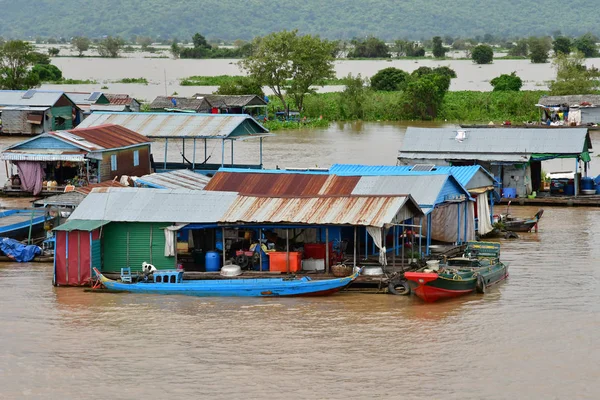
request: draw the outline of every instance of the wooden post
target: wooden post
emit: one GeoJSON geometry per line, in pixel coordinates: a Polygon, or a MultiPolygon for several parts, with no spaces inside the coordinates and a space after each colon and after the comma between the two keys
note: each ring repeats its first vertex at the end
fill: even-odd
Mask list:
{"type": "Polygon", "coordinates": [[[196,138],[193,138],[193,157],[192,166],[192,170],[195,170],[196,151],[196,138]]]}
{"type": "Polygon", "coordinates": [[[167,167],[167,159],[168,143],[168,139],[169,138],[165,139],[165,146],[164,163],[164,168],[166,171],[167,167]]]}
{"type": "Polygon", "coordinates": [[[290,260],[289,241],[289,229],[290,228],[286,229],[286,268],[288,275],[290,272],[290,260]]]}
{"type": "Polygon", "coordinates": [[[262,169],[263,161],[263,137],[261,137],[260,139],[259,156],[259,160],[260,166],[262,169]]]}
{"type": "Polygon", "coordinates": [[[234,163],[234,141],[235,140],[231,139],[231,167],[233,167],[234,163]]]}
{"type": "Polygon", "coordinates": [[[394,225],[393,233],[394,235],[394,248],[392,254],[392,265],[395,270],[395,264],[396,258],[395,260],[396,254],[396,250],[395,246],[396,238],[396,225],[394,225]]]}
{"type": "Polygon", "coordinates": [[[222,227],[222,254],[223,266],[225,265],[226,257],[226,250],[225,233],[225,229],[226,228],[222,227]]]}
{"type": "Polygon", "coordinates": [[[185,166],[185,138],[182,138],[182,162],[185,166]]]}
{"type": "Polygon", "coordinates": [[[329,256],[330,258],[329,251],[329,231],[327,226],[325,231],[326,235],[326,254],[325,265],[326,273],[329,273],[330,271],[330,267],[329,256]]]}
{"type": "Polygon", "coordinates": [[[222,139],[222,158],[221,167],[225,166],[224,165],[224,157],[225,149],[224,147],[225,139],[222,139]]]}
{"type": "Polygon", "coordinates": [[[262,247],[262,228],[259,228],[259,236],[258,240],[259,254],[259,260],[260,264],[259,267],[259,271],[263,272],[263,263],[262,252],[263,254],[262,247]]]}
{"type": "Polygon", "coordinates": [[[402,225],[402,232],[401,239],[402,237],[401,246],[401,254],[402,264],[402,268],[404,271],[405,259],[404,240],[404,236],[405,228],[403,223],[402,225]]]}

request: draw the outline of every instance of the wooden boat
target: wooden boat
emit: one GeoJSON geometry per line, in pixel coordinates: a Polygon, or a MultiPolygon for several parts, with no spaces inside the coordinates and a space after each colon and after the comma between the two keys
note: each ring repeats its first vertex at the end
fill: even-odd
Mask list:
{"type": "Polygon", "coordinates": [[[501,221],[506,231],[517,232],[529,232],[535,227],[537,232],[537,225],[543,214],[543,209],[540,209],[533,217],[529,218],[514,218],[509,215],[501,215],[501,221]]]}
{"type": "Polygon", "coordinates": [[[200,280],[183,280],[183,271],[173,270],[163,270],[155,271],[151,281],[145,282],[128,283],[109,279],[102,275],[98,270],[94,269],[102,284],[108,291],[116,291],[140,293],[175,294],[198,296],[222,296],[255,297],[311,296],[320,296],[333,294],[343,289],[352,283],[359,275],[360,269],[355,270],[352,275],[341,278],[322,280],[313,280],[308,277],[259,278],[249,279],[244,278],[234,279],[200,280]]]}
{"type": "Polygon", "coordinates": [[[0,237],[7,237],[19,240],[28,237],[31,228],[31,233],[33,234],[41,231],[45,222],[49,217],[45,215],[45,210],[43,209],[37,210],[33,209],[12,209],[0,211],[0,237]]]}
{"type": "Polygon", "coordinates": [[[440,265],[438,270],[427,269],[417,272],[406,272],[405,277],[409,282],[412,290],[418,297],[427,302],[434,302],[441,299],[456,297],[474,292],[485,293],[486,288],[507,278],[508,274],[508,266],[499,261],[500,245],[496,243],[482,242],[469,242],[463,257],[449,259],[445,265],[440,265]]]}

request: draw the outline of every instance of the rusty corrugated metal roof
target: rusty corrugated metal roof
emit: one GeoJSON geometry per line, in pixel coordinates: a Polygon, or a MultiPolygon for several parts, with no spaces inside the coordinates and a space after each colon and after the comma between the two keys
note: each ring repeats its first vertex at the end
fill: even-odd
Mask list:
{"type": "Polygon", "coordinates": [[[93,151],[121,148],[136,145],[150,143],[152,140],[120,125],[109,124],[86,128],[78,128],[66,131],[62,131],[50,132],[49,135],[60,138],[77,146],[85,148],[86,150],[93,151]]]}
{"type": "Polygon", "coordinates": [[[77,187],[75,188],[75,192],[80,193],[86,195],[90,193],[94,188],[107,188],[116,187],[121,188],[125,187],[120,182],[112,180],[108,180],[110,181],[106,181],[81,187],[77,187]]]}
{"type": "Polygon", "coordinates": [[[418,206],[410,196],[330,196],[308,197],[264,197],[239,195],[219,222],[226,223],[252,223],[261,224],[268,223],[277,224],[281,223],[292,224],[325,225],[349,225],[372,226],[380,227],[395,222],[396,216],[400,218],[398,222],[422,213],[418,206]]]}
{"type": "Polygon", "coordinates": [[[104,93],[105,97],[109,100],[110,104],[115,105],[130,105],[134,99],[128,95],[126,94],[110,94],[104,93]]]}
{"type": "Polygon", "coordinates": [[[204,189],[211,191],[232,191],[247,195],[297,196],[336,195],[350,195],[361,177],[352,176],[344,177],[320,174],[296,174],[292,173],[268,174],[257,172],[217,172],[204,189]]]}

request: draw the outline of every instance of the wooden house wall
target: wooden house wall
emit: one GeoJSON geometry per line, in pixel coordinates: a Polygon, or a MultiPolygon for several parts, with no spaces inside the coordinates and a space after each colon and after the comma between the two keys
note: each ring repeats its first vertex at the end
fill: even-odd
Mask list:
{"type": "Polygon", "coordinates": [[[34,139],[15,147],[15,149],[63,149],[77,151],[81,151],[78,147],[64,142],[53,137],[43,136],[45,137],[39,137],[34,139]]]}
{"type": "Polygon", "coordinates": [[[69,106],[58,106],[52,107],[50,111],[51,113],[52,126],[51,129],[52,131],[61,130],[66,130],[74,128],[73,121],[73,108],[70,104],[69,106]],[[59,118],[65,119],[63,123],[59,123],[59,118]]]}
{"type": "Polygon", "coordinates": [[[111,180],[116,176],[128,175],[133,176],[142,176],[151,173],[150,158],[150,145],[143,145],[121,150],[109,151],[102,153],[102,160],[100,164],[100,181],[111,180]],[[111,157],[113,154],[117,154],[117,171],[111,171],[111,157]],[[134,151],[139,150],[139,165],[134,167],[134,151]]]}
{"type": "Polygon", "coordinates": [[[33,124],[29,123],[27,119],[28,114],[32,113],[31,111],[23,110],[2,110],[2,129],[4,133],[13,134],[38,134],[43,132],[43,125],[33,124]]]}

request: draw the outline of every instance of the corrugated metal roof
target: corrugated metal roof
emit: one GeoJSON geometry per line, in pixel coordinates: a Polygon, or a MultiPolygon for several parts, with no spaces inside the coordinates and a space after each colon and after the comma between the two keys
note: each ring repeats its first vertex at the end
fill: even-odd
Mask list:
{"type": "Polygon", "coordinates": [[[110,104],[115,105],[130,105],[135,99],[131,97],[127,94],[112,94],[104,93],[105,97],[109,100],[110,104]]]}
{"type": "Polygon", "coordinates": [[[591,95],[580,95],[558,96],[542,96],[539,101],[539,104],[546,106],[556,106],[565,104],[569,105],[580,105],[585,102],[593,105],[600,106],[600,95],[591,95]]]}
{"type": "Polygon", "coordinates": [[[47,110],[51,107],[45,106],[0,106],[0,110],[4,110],[9,111],[7,110],[27,111],[35,111],[42,112],[47,110]]]}
{"type": "Polygon", "coordinates": [[[249,115],[225,114],[193,114],[171,113],[132,113],[94,112],[80,124],[78,128],[84,128],[106,124],[117,124],[148,137],[159,138],[209,138],[213,139],[232,138],[243,138],[273,136],[267,130],[249,115]]]}
{"type": "Polygon", "coordinates": [[[250,172],[224,172],[218,171],[204,189],[211,191],[229,191],[238,192],[242,194],[251,195],[294,196],[337,195],[349,195],[360,178],[356,177],[344,177],[322,174],[299,174],[280,171],[276,174],[272,173],[250,172]]]}
{"type": "Polygon", "coordinates": [[[75,192],[86,195],[90,193],[93,189],[98,188],[121,188],[126,187],[120,183],[120,182],[112,180],[107,180],[109,181],[106,181],[94,184],[90,184],[86,186],[81,187],[77,187],[75,188],[75,192]]]}
{"type": "Polygon", "coordinates": [[[88,105],[94,104],[103,97],[103,93],[99,92],[64,92],[75,104],[80,105],[85,105],[90,106],[88,105]],[[96,97],[91,96],[95,93],[99,93],[100,94],[96,97]]]}
{"type": "Polygon", "coordinates": [[[85,197],[85,195],[81,193],[73,192],[68,192],[46,197],[32,202],[36,205],[45,206],[65,206],[76,207],[82,202],[85,197]]]}
{"type": "Polygon", "coordinates": [[[114,149],[144,144],[151,143],[150,139],[131,130],[122,126],[113,124],[107,124],[85,128],[77,128],[67,131],[50,132],[49,135],[61,138],[78,146],[84,147],[87,150],[92,151],[114,149]]]}
{"type": "Polygon", "coordinates": [[[354,195],[395,195],[410,194],[420,206],[431,206],[437,204],[437,200],[450,175],[434,175],[426,177],[413,175],[406,175],[402,176],[362,176],[351,194],[354,195]]]}
{"type": "Polygon", "coordinates": [[[73,220],[69,219],[63,224],[53,229],[55,231],[68,231],[68,232],[76,230],[85,231],[92,231],[111,222],[112,221],[100,220],[73,220]]]}
{"type": "Polygon", "coordinates": [[[142,176],[136,180],[136,186],[145,186],[162,189],[183,189],[202,190],[211,179],[211,177],[188,170],[177,170],[173,171],[160,173],[154,173],[142,176]]]}
{"type": "Polygon", "coordinates": [[[387,224],[393,223],[397,214],[402,214],[401,220],[417,215],[421,215],[421,211],[410,196],[351,196],[339,197],[335,196],[319,197],[257,197],[240,195],[219,222],[226,223],[255,223],[327,225],[353,225],[382,227],[387,224]],[[402,208],[406,207],[411,209],[409,214],[402,208]]]}
{"type": "Polygon", "coordinates": [[[68,151],[61,150],[41,149],[26,149],[22,150],[6,150],[0,153],[0,160],[17,161],[59,161],[82,162],[85,160],[85,155],[83,152],[79,153],[73,152],[72,150],[68,151]]]}
{"type": "Polygon", "coordinates": [[[69,220],[102,220],[126,222],[213,223],[219,220],[226,212],[237,197],[237,193],[211,192],[179,189],[174,190],[139,188],[96,188],[90,193],[73,213],[69,220]]]}
{"type": "Polygon", "coordinates": [[[60,98],[65,93],[61,91],[39,90],[32,90],[28,91],[22,90],[0,90],[0,105],[29,106],[43,106],[52,107],[60,98]],[[28,92],[34,94],[29,98],[22,98],[28,92]]]}
{"type": "Polygon", "coordinates": [[[497,128],[465,129],[458,130],[466,132],[466,136],[460,141],[456,140],[457,130],[444,128],[417,128],[409,127],[406,132],[399,158],[408,159],[414,158],[421,159],[473,159],[494,161],[528,159],[531,154],[579,154],[592,148],[587,128],[572,128],[567,131],[555,129],[497,128]]]}
{"type": "Polygon", "coordinates": [[[202,98],[192,98],[177,96],[158,96],[149,104],[149,108],[155,110],[168,109],[189,110],[197,112],[206,111],[210,111],[210,105],[202,98]]]}
{"type": "Polygon", "coordinates": [[[439,162],[447,160],[461,160],[468,161],[475,160],[501,163],[505,162],[509,163],[527,163],[532,156],[529,154],[508,154],[504,153],[500,154],[482,153],[449,153],[413,152],[408,152],[400,151],[398,157],[398,161],[404,164],[414,165],[416,161],[434,161],[439,162]]]}
{"type": "Polygon", "coordinates": [[[344,176],[350,176],[354,175],[361,176],[382,176],[409,175],[424,176],[442,174],[452,174],[461,185],[467,187],[472,178],[480,171],[483,175],[488,177],[490,181],[488,185],[493,185],[494,181],[493,177],[489,172],[479,165],[461,166],[434,166],[432,171],[413,171],[414,165],[388,166],[373,166],[353,164],[333,164],[329,170],[329,173],[344,176]]]}
{"type": "Polygon", "coordinates": [[[200,97],[204,98],[214,107],[220,107],[221,105],[227,107],[242,107],[250,105],[267,105],[264,99],[256,95],[224,95],[204,94],[198,93],[191,97],[196,98],[200,97]]]}

